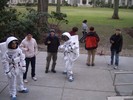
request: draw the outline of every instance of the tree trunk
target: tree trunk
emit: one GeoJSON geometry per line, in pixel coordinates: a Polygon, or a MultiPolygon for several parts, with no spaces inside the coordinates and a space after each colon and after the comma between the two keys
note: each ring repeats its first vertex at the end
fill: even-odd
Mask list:
{"type": "Polygon", "coordinates": [[[129,8],[130,2],[131,1],[127,0],[127,10],[129,8]]]}
{"type": "MultiPolygon", "coordinates": [[[[38,12],[41,12],[39,13],[43,12],[48,13],[48,0],[38,0],[38,12]]],[[[39,26],[41,26],[47,23],[48,22],[47,17],[48,16],[43,16],[45,17],[41,17],[39,21],[39,26]]]]}
{"type": "Polygon", "coordinates": [[[73,0],[73,6],[76,7],[77,5],[77,0],[73,0]]]}
{"type": "Polygon", "coordinates": [[[61,4],[60,0],[57,0],[56,11],[58,13],[62,12],[61,11],[60,6],[60,2],[61,4]]]}
{"type": "Polygon", "coordinates": [[[96,7],[96,0],[93,0],[93,7],[96,7]]]}
{"type": "Polygon", "coordinates": [[[109,0],[110,9],[111,8],[113,7],[112,0],[109,0]]]}
{"type": "Polygon", "coordinates": [[[114,12],[112,18],[113,19],[119,19],[119,14],[118,16],[119,8],[119,0],[114,0],[114,12]]]}

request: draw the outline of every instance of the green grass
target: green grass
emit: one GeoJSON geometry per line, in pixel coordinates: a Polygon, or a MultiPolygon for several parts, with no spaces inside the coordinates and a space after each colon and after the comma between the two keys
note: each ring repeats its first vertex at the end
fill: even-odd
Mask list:
{"type": "MultiPolygon", "coordinates": [[[[78,33],[81,38],[82,32],[81,34],[81,29],[82,21],[85,19],[89,20],[88,21],[88,26],[94,26],[101,39],[100,44],[101,45],[106,46],[104,45],[109,46],[109,39],[112,33],[113,35],[115,28],[120,28],[120,29],[133,27],[133,10],[127,9],[119,9],[119,15],[120,19],[119,20],[115,20],[111,19],[111,18],[113,14],[113,9],[109,8],[96,8],[78,7],[61,7],[61,12],[67,14],[67,18],[69,22],[68,24],[62,24],[61,26],[61,30],[66,31],[70,31],[73,26],[77,26],[79,29],[78,33]]],[[[124,33],[122,33],[124,38],[124,48],[129,48],[132,44],[133,46],[133,39],[128,35],[124,33]]],[[[56,8],[52,6],[50,6],[49,9],[49,13],[56,10],[56,8]]],[[[25,8],[23,7],[17,7],[18,11],[25,12],[25,8]]],[[[36,7],[35,8],[36,10],[36,7]]]]}

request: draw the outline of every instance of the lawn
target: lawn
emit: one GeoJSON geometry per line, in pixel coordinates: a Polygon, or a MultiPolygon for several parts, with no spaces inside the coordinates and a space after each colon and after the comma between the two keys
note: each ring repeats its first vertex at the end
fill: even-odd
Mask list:
{"type": "MultiPolygon", "coordinates": [[[[115,20],[111,19],[111,17],[113,13],[113,9],[109,8],[97,8],[79,7],[61,7],[61,12],[67,14],[67,18],[69,22],[68,24],[62,24],[61,26],[61,30],[66,31],[70,31],[73,26],[77,26],[79,29],[78,33],[80,38],[82,36],[81,29],[82,21],[85,19],[89,20],[88,21],[88,26],[94,26],[96,31],[99,35],[101,40],[99,45],[102,47],[104,47],[103,46],[108,48],[109,46],[109,38],[114,32],[115,28],[119,28],[121,29],[125,28],[129,28],[133,27],[133,10],[127,9],[119,9],[119,15],[120,19],[119,20],[115,20]]],[[[130,37],[126,32],[122,31],[123,36],[124,40],[124,49],[133,49],[133,38],[130,37]]],[[[18,11],[25,12],[25,8],[23,7],[17,7],[18,11]]],[[[55,11],[56,8],[52,6],[50,6],[49,9],[49,13],[51,13],[51,11],[55,11]]],[[[36,7],[35,8],[36,10],[36,7]]]]}

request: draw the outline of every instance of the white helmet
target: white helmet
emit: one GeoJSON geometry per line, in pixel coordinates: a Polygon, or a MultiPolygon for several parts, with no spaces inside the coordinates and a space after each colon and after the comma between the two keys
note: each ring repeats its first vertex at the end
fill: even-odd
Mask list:
{"type": "Polygon", "coordinates": [[[7,38],[6,43],[7,49],[9,44],[9,43],[13,41],[17,41],[19,40],[15,37],[11,36],[12,37],[7,38]]]}
{"type": "Polygon", "coordinates": [[[70,39],[71,37],[70,33],[66,32],[65,32],[61,35],[66,36],[70,39]]]}

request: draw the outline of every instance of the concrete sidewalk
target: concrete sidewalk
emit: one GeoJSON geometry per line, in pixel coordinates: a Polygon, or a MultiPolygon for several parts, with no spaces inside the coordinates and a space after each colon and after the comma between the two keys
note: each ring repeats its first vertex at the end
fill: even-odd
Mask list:
{"type": "MultiPolygon", "coordinates": [[[[28,94],[24,94],[18,93],[18,100],[107,100],[107,97],[111,96],[115,96],[116,94],[114,90],[113,82],[114,72],[119,70],[115,70],[110,66],[108,66],[108,62],[110,61],[110,56],[96,56],[95,64],[97,64],[93,67],[90,67],[86,66],[86,61],[87,55],[85,54],[81,54],[77,61],[75,63],[73,68],[75,80],[72,82],[68,82],[65,75],[61,74],[64,68],[63,56],[62,53],[58,53],[58,58],[56,68],[57,73],[54,73],[50,72],[47,74],[45,74],[45,69],[47,52],[40,52],[37,56],[36,71],[36,76],[38,79],[37,81],[33,81],[31,78],[30,73],[30,68],[28,74],[28,78],[27,78],[29,82],[24,85],[29,88],[30,92],[28,94]]],[[[8,91],[8,83],[4,74],[3,75],[3,70],[1,64],[0,65],[0,100],[8,100],[10,99],[8,91]]],[[[129,71],[133,70],[133,58],[131,57],[120,57],[120,70],[130,70],[129,71]]],[[[120,92],[125,95],[131,95],[132,89],[133,91],[133,86],[131,85],[129,86],[121,86],[117,87],[120,92]]],[[[117,81],[132,82],[133,82],[133,75],[127,75],[129,76],[123,75],[125,76],[120,76],[117,81]]]]}

